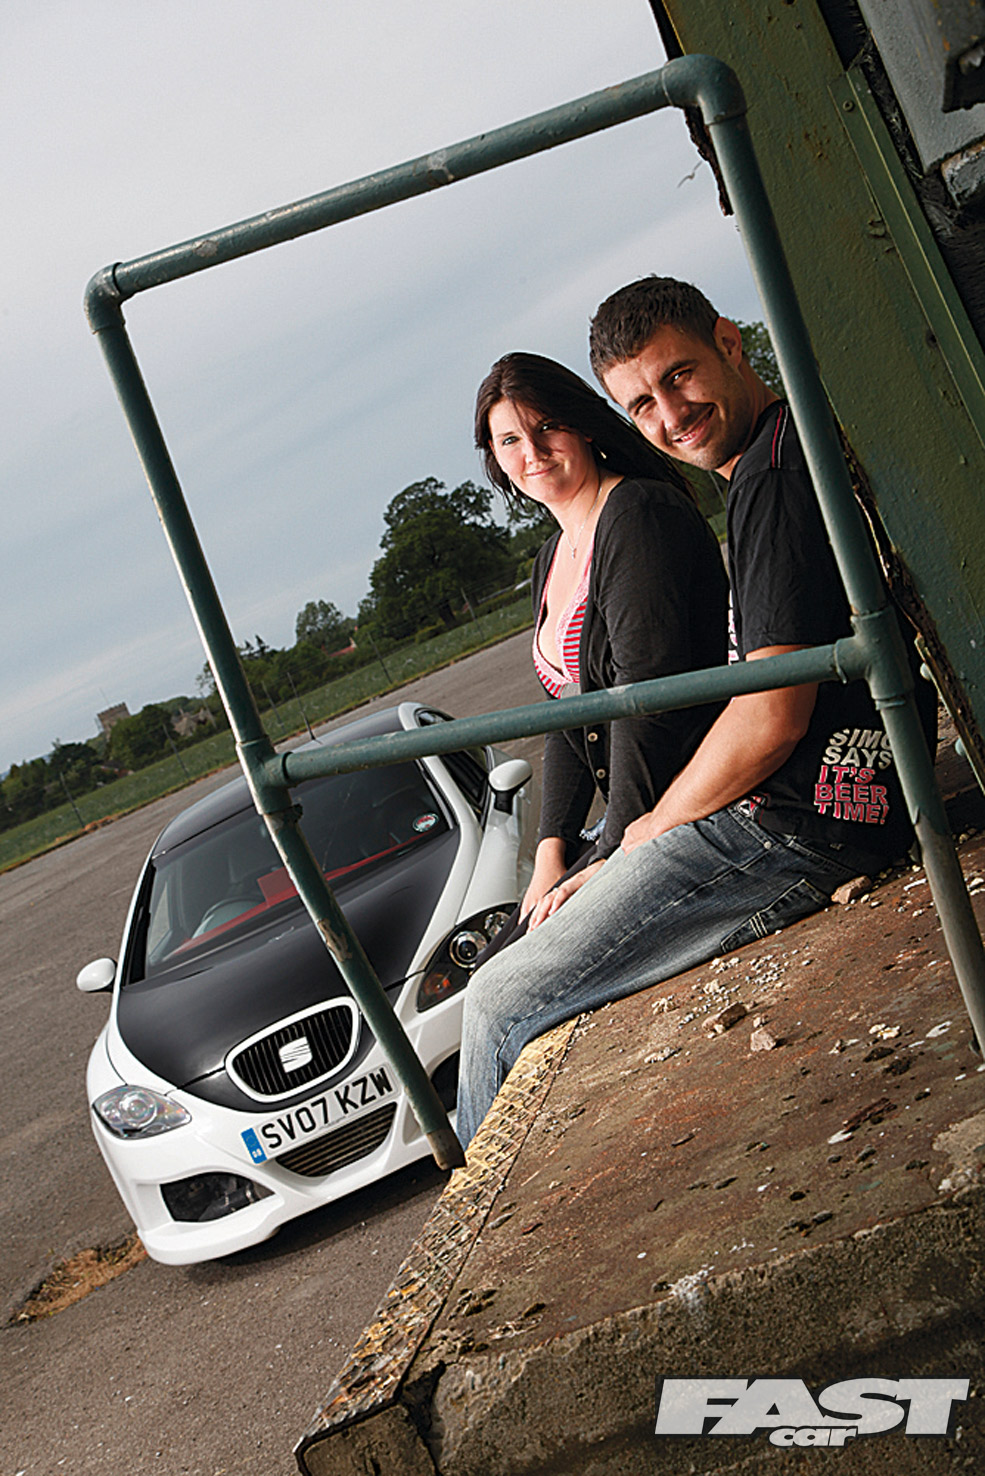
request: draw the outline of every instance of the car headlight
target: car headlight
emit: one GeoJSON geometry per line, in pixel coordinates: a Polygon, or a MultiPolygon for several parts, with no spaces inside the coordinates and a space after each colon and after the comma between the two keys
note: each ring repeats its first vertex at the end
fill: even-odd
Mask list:
{"type": "Polygon", "coordinates": [[[122,1138],[147,1137],[170,1131],[191,1122],[191,1114],[183,1107],[149,1088],[124,1085],[103,1094],[92,1103],[93,1110],[111,1133],[122,1138]]]}
{"type": "Polygon", "coordinates": [[[418,1012],[425,1011],[462,990],[466,985],[480,953],[492,940],[508,920],[514,904],[506,903],[499,907],[486,909],[458,925],[432,956],[425,968],[423,980],[419,986],[415,1003],[418,1012]]]}

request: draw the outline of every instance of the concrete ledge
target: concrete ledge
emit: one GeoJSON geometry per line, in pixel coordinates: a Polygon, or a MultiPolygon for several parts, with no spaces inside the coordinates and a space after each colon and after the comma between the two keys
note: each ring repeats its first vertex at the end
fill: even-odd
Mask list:
{"type": "Polygon", "coordinates": [[[425,1447],[415,1436],[397,1400],[408,1371],[465,1262],[546,1095],[553,1075],[577,1024],[571,1020],[532,1043],[522,1054],[469,1148],[467,1167],[455,1172],[388,1291],[373,1323],[364,1331],[295,1451],[300,1470],[314,1476],[342,1476],[350,1471],[361,1476],[375,1468],[367,1460],[379,1460],[379,1470],[429,1476],[435,1470],[425,1447]],[[328,1448],[327,1439],[344,1431],[346,1436],[328,1448]],[[351,1428],[372,1419],[372,1427],[351,1428]]]}
{"type": "MultiPolygon", "coordinates": [[[[650,1476],[659,1461],[653,1432],[656,1375],[801,1377],[812,1387],[865,1374],[981,1378],[985,1371],[979,1334],[983,1304],[982,1215],[985,1194],[976,1188],[954,1203],[765,1265],[676,1288],[664,1299],[527,1348],[458,1351],[450,1340],[433,1340],[415,1373],[422,1391],[429,1371],[435,1376],[426,1411],[431,1422],[428,1437],[443,1476],[493,1476],[578,1472],[578,1476],[650,1476]]],[[[663,1440],[658,1451],[661,1476],[764,1468],[771,1472],[802,1471],[804,1459],[837,1459],[839,1472],[952,1471],[966,1460],[985,1470],[980,1408],[970,1409],[978,1427],[960,1442],[877,1437],[837,1453],[780,1450],[754,1439],[663,1440]]]]}
{"type": "MultiPolygon", "coordinates": [[[[981,1328],[985,1323],[985,1074],[949,967],[923,874],[913,870],[783,932],[561,1028],[528,1048],[398,1276],[297,1451],[307,1476],[393,1471],[428,1476],[635,1476],[649,1473],[803,1472],[830,1458],[843,1476],[985,1470],[981,1328]],[[654,1439],[657,1377],[799,1377],[811,1387],[862,1376],[970,1378],[973,1397],[959,1409],[953,1438],[870,1436],[838,1451],[784,1450],[756,1438],[654,1439]]],[[[977,905],[985,904],[985,842],[977,840],[961,856],[977,905]]]]}

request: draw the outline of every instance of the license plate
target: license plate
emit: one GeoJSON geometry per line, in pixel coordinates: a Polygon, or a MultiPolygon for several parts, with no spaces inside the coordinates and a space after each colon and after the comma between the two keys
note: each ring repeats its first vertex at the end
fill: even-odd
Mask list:
{"type": "Polygon", "coordinates": [[[289,1109],[257,1126],[244,1130],[241,1135],[253,1163],[260,1163],[325,1132],[334,1125],[393,1094],[394,1089],[386,1070],[381,1067],[353,1079],[294,1108],[289,1109]]]}

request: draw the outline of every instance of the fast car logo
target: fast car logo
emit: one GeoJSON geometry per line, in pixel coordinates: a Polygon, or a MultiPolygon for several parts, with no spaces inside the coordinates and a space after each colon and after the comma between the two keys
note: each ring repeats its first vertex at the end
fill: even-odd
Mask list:
{"type": "Polygon", "coordinates": [[[854,1438],[888,1432],[906,1421],[902,1433],[908,1436],[947,1436],[954,1414],[954,1403],[968,1398],[969,1379],[895,1379],[872,1377],[834,1382],[813,1395],[801,1379],[773,1378],[662,1379],[658,1382],[656,1436],[750,1436],[767,1432],[770,1444],[783,1447],[843,1447],[854,1438]]]}
{"type": "Polygon", "coordinates": [[[279,1047],[278,1052],[279,1058],[285,1072],[293,1072],[299,1070],[310,1063],[313,1058],[312,1049],[306,1036],[302,1035],[295,1039],[287,1042],[279,1047]]]}

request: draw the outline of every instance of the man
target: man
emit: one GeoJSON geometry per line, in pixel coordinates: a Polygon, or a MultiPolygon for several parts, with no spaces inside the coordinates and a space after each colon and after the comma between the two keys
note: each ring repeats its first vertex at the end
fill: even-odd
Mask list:
{"type": "MultiPolygon", "coordinates": [[[[743,695],[731,700],[653,810],[628,826],[616,855],[557,886],[532,917],[530,932],[475,973],[466,996],[458,1122],[463,1143],[469,1141],[524,1044],[561,1021],[641,989],[776,930],[825,905],[838,885],[856,875],[875,872],[904,855],[913,837],[886,736],[865,684],[824,683],[743,695]]],[[[728,478],[728,550],[732,595],[732,658],[750,661],[829,642],[851,633],[849,612],[789,410],[749,367],[736,325],[721,317],[696,287],[652,276],[621,289],[600,306],[591,328],[592,369],[650,442],[668,455],[728,478]]]]}

